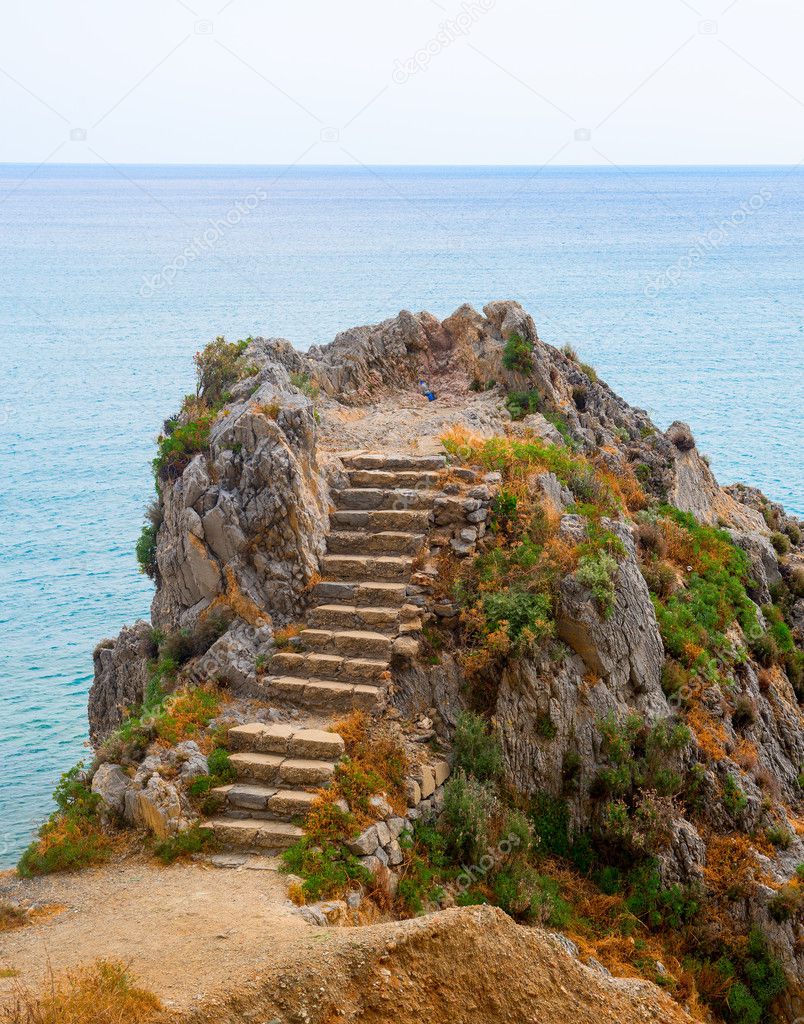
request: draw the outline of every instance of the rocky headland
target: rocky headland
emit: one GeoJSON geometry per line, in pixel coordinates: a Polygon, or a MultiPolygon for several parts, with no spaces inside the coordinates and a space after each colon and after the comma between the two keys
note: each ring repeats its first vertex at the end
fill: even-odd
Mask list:
{"type": "MultiPolygon", "coordinates": [[[[154,464],[156,495],[136,553],[156,587],[150,617],[97,646],[88,713],[95,759],[62,781],[56,813],[23,859],[7,896],[25,911],[45,873],[155,853],[165,861],[193,858],[182,872],[215,869],[215,890],[255,867],[284,868],[271,882],[294,942],[270,966],[255,964],[249,992],[228,992],[221,978],[212,1005],[181,1007],[182,1020],[377,1020],[385,1018],[443,1020],[633,1020],[794,1021],[804,1013],[804,818],[804,550],[801,523],[747,484],[720,487],[684,422],[662,430],[616,395],[574,351],[544,345],[530,316],[515,302],[494,302],[480,313],[465,305],[445,320],[405,312],[381,324],[344,331],[329,345],[302,353],[281,339],[216,340],[196,356],[198,390],[164,426],[154,464]],[[308,941],[302,970],[291,967],[300,942],[323,929],[334,938],[319,957],[308,941]]],[[[282,920],[271,922],[273,956],[281,945],[282,920]]]]}

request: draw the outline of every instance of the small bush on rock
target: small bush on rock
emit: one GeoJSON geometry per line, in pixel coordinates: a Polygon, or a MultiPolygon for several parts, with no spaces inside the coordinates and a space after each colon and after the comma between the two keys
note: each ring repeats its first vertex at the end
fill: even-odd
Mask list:
{"type": "Polygon", "coordinates": [[[530,373],[533,367],[532,358],[534,347],[533,343],[517,334],[512,334],[506,343],[503,353],[502,362],[505,369],[519,374],[526,375],[530,373]]]}
{"type": "Polygon", "coordinates": [[[111,855],[112,843],[101,827],[99,813],[100,797],[92,792],[84,776],[84,763],[80,763],[62,775],[54,794],[57,809],[41,827],[37,838],[24,852],[18,864],[18,873],[24,877],[76,870],[103,862],[111,855]]]}
{"type": "Polygon", "coordinates": [[[154,848],[155,855],[166,865],[172,864],[178,860],[187,859],[214,846],[214,833],[209,829],[195,825],[188,829],[157,843],[154,848]]]}
{"type": "Polygon", "coordinates": [[[502,751],[498,740],[490,731],[485,720],[481,716],[469,711],[464,711],[459,714],[453,741],[453,767],[483,782],[500,778],[504,767],[502,751]]]}

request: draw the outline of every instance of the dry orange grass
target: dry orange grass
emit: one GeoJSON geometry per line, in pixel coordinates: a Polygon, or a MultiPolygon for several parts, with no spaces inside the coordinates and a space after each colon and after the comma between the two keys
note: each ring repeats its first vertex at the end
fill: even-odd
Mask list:
{"type": "Polygon", "coordinates": [[[712,760],[720,760],[726,756],[726,747],[728,739],[725,729],[721,723],[702,707],[698,706],[692,708],[686,715],[687,724],[694,732],[700,749],[712,760]]]}
{"type": "Polygon", "coordinates": [[[753,770],[756,766],[758,762],[758,753],[756,745],[748,739],[744,738],[740,740],[732,754],[732,759],[742,768],[747,771],[753,770]]]}
{"type": "Polygon", "coordinates": [[[394,809],[404,815],[407,804],[405,789],[405,782],[409,769],[409,759],[401,742],[392,735],[385,725],[373,725],[365,712],[355,711],[332,726],[331,731],[338,733],[344,740],[347,755],[361,771],[380,777],[387,786],[386,795],[394,809]]]}
{"type": "Polygon", "coordinates": [[[482,446],[483,442],[479,435],[472,433],[464,426],[457,424],[448,428],[441,436],[440,441],[448,452],[457,454],[463,457],[470,457],[466,453],[470,453],[482,446]]]}
{"type": "Polygon", "coordinates": [[[162,1004],[153,994],[139,987],[122,963],[113,961],[98,961],[91,965],[59,977],[51,976],[40,993],[35,993],[21,986],[17,988],[11,1004],[0,1009],[0,1024],[153,1024],[164,1019],[162,1004]]]}
{"type": "Polygon", "coordinates": [[[25,909],[5,900],[0,900],[0,932],[9,931],[22,927],[28,923],[29,917],[25,909]]]}
{"type": "Polygon", "coordinates": [[[278,629],[274,633],[274,640],[278,648],[281,649],[289,644],[290,641],[300,636],[301,632],[305,628],[304,624],[294,623],[278,629]]]}
{"type": "Polygon", "coordinates": [[[773,857],[774,849],[767,840],[758,835],[749,840],[747,836],[739,834],[729,834],[724,836],[712,835],[707,841],[707,863],[704,869],[704,874],[709,892],[716,897],[728,900],[748,893],[759,878],[759,865],[756,858],[757,852],[773,857]]]}

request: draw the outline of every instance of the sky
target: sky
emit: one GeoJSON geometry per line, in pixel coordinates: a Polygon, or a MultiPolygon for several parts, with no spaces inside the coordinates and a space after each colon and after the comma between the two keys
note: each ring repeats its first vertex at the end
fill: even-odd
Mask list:
{"type": "Polygon", "coordinates": [[[0,44],[0,162],[311,164],[798,164],[804,157],[804,64],[799,57],[804,30],[803,0],[487,0],[140,0],[135,4],[94,0],[30,0],[5,6],[0,44]]]}

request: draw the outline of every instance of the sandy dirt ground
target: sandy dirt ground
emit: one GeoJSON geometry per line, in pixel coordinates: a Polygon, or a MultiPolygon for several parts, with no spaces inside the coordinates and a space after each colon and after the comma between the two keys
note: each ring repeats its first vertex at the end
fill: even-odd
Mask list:
{"type": "MultiPolygon", "coordinates": [[[[187,1009],[236,978],[245,966],[263,962],[277,947],[287,949],[311,934],[311,928],[290,908],[284,877],[277,872],[277,860],[258,859],[263,870],[242,869],[230,870],[192,864],[165,868],[144,862],[129,862],[70,875],[28,880],[0,876],[0,899],[9,898],[23,903],[64,908],[27,927],[0,934],[0,971],[19,971],[17,981],[36,987],[51,966],[56,972],[101,958],[123,960],[169,1007],[187,1009]]],[[[12,991],[14,980],[0,978],[0,994],[12,991]]]]}
{"type": "Polygon", "coordinates": [[[308,926],[292,909],[276,861],[254,861],[259,868],[217,869],[197,863],[163,868],[138,860],[75,874],[27,881],[0,875],[0,897],[60,910],[43,913],[34,924],[0,935],[0,973],[19,971],[17,979],[0,980],[0,1001],[19,983],[36,987],[52,968],[56,974],[103,957],[123,960],[146,986],[163,1000],[171,1024],[377,1024],[393,1019],[396,1024],[566,1024],[634,1024],[650,1021],[684,1024],[692,1019],[655,987],[641,981],[613,979],[570,956],[556,939],[539,930],[519,927],[498,909],[486,906],[451,910],[408,921],[382,923],[364,927],[321,928],[308,926]]]}

